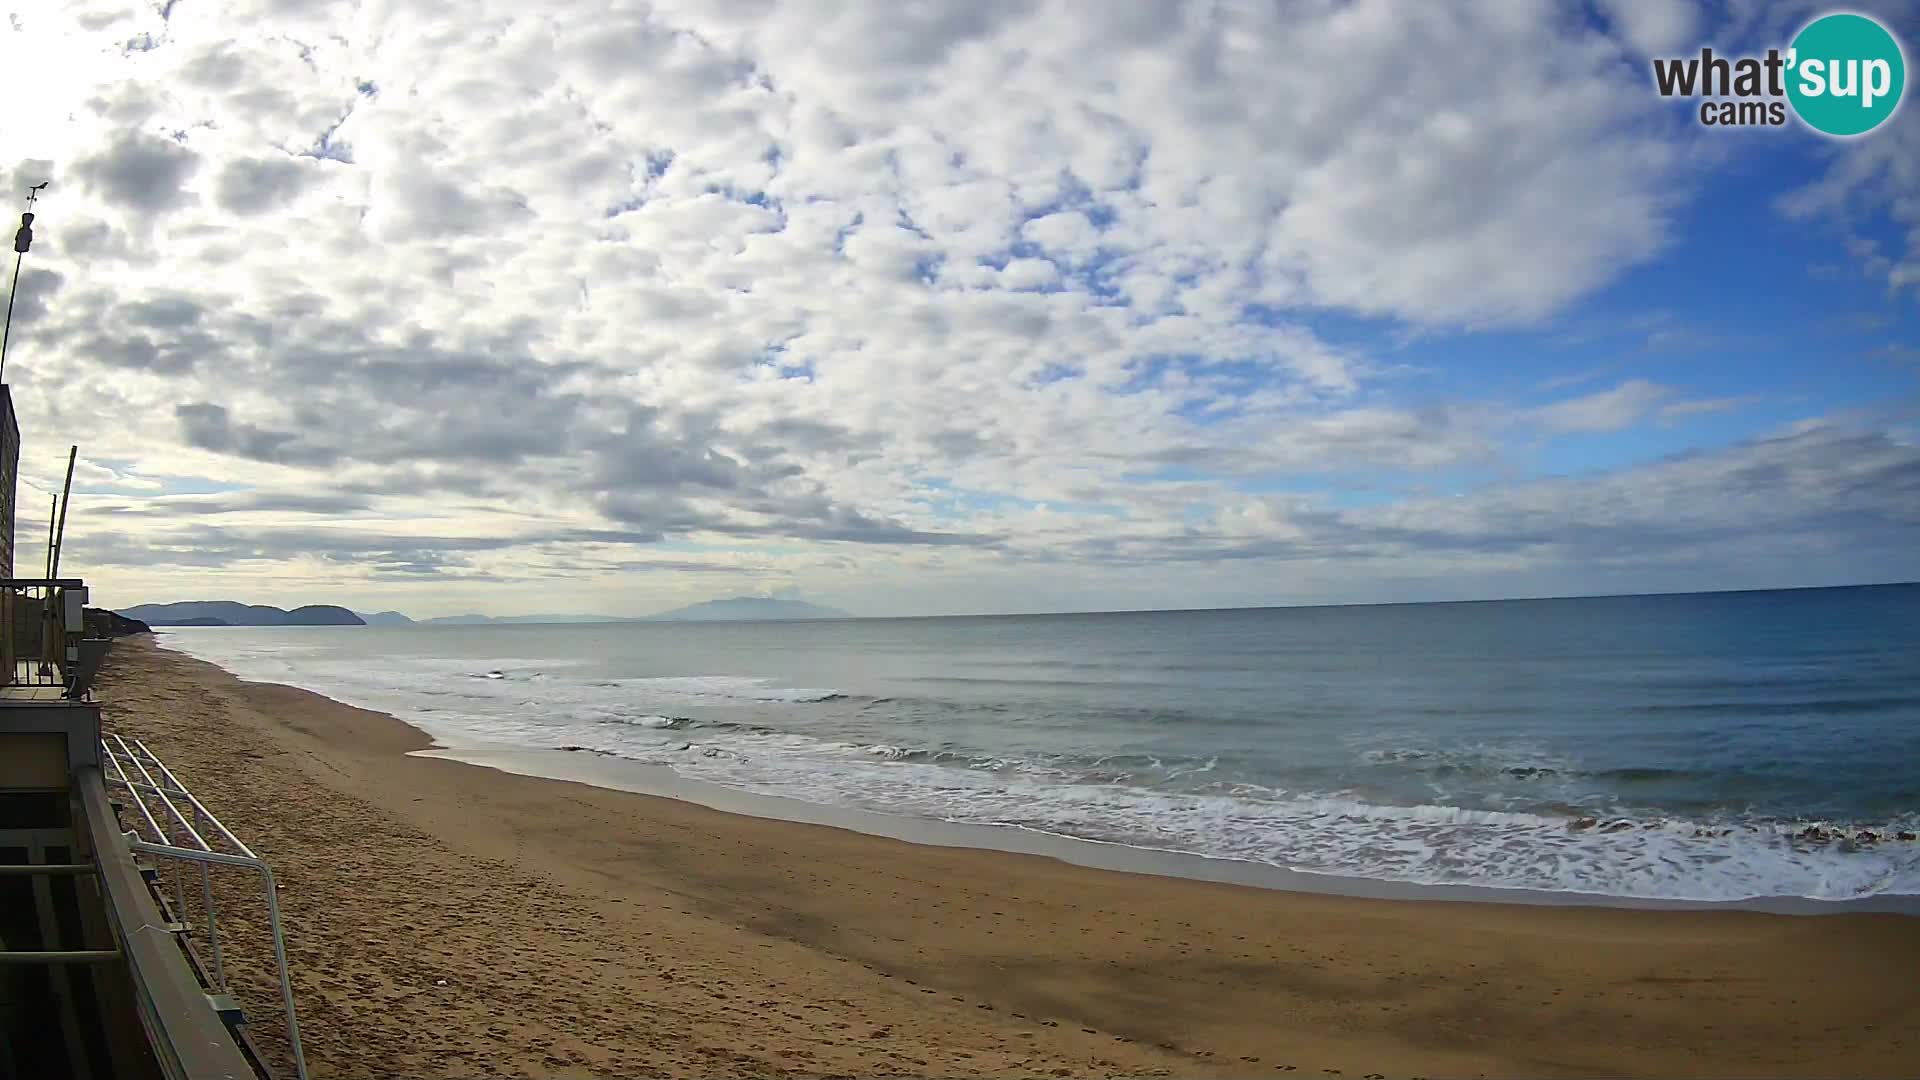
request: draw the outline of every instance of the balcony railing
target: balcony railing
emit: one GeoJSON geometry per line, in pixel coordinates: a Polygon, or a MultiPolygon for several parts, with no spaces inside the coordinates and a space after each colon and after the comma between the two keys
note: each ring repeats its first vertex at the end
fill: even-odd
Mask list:
{"type": "Polygon", "coordinates": [[[228,984],[218,901],[211,870],[216,867],[240,868],[259,875],[282,1008],[286,1041],[296,1080],[308,1080],[277,898],[279,889],[267,864],[212,813],[142,741],[107,733],[101,743],[104,777],[125,807],[126,845],[134,854],[171,863],[171,890],[155,864],[149,883],[160,909],[176,922],[179,941],[204,988],[207,1000],[229,1025],[242,1050],[267,1076],[274,1073],[249,1033],[228,984]],[[198,890],[194,887],[187,866],[198,872],[198,890]],[[202,955],[210,955],[211,967],[203,962],[202,955]]]}
{"type": "Polygon", "coordinates": [[[85,700],[91,675],[83,658],[90,659],[91,649],[84,649],[86,589],[81,579],[32,579],[0,578],[0,691],[37,690],[49,696],[85,700]]]}

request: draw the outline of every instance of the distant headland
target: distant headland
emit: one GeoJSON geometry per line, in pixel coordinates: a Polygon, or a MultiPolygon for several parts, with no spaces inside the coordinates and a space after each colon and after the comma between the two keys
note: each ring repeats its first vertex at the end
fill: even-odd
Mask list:
{"type": "Polygon", "coordinates": [[[118,610],[120,615],[157,627],[214,626],[365,625],[365,620],[347,608],[331,605],[306,605],[289,610],[263,605],[252,605],[231,601],[186,601],[174,603],[138,605],[118,610]]]}
{"type": "Polygon", "coordinates": [[[289,610],[263,605],[252,605],[231,601],[189,601],[161,604],[143,604],[121,609],[120,614],[156,627],[362,625],[379,627],[675,621],[785,621],[843,619],[855,617],[844,611],[795,599],[759,597],[734,597],[703,602],[645,616],[625,617],[584,614],[542,614],[518,616],[457,615],[415,620],[395,610],[361,614],[335,605],[308,605],[289,610]]]}

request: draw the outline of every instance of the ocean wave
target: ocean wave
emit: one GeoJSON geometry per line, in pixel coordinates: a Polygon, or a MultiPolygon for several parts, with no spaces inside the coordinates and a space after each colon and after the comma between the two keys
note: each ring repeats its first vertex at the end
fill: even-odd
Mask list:
{"type": "Polygon", "coordinates": [[[1886,712],[1911,710],[1920,705],[1920,695],[1882,695],[1878,696],[1824,696],[1785,701],[1756,701],[1746,700],[1649,703],[1629,706],[1630,711],[1645,714],[1689,714],[1762,718],[1886,712]]]}
{"type": "Polygon", "coordinates": [[[1624,783],[1648,783],[1668,781],[1692,781],[1726,775],[1724,771],[1710,774],[1702,770],[1662,766],[1580,767],[1562,758],[1550,758],[1539,755],[1517,755],[1512,751],[1486,751],[1473,748],[1443,750],[1427,749],[1376,750],[1362,753],[1359,758],[1367,764],[1397,768],[1405,772],[1440,777],[1475,776],[1526,781],[1597,780],[1624,783]]]}
{"type": "Polygon", "coordinates": [[[659,715],[646,715],[635,717],[612,718],[611,722],[653,729],[678,729],[690,726],[693,722],[690,718],[659,715]]]}
{"type": "Polygon", "coordinates": [[[1045,776],[1009,769],[948,769],[887,749],[840,761],[828,752],[755,757],[719,767],[705,759],[667,762],[685,775],[765,794],[973,824],[1010,826],[1131,846],[1266,864],[1295,870],[1433,884],[1455,884],[1662,899],[1725,900],[1781,895],[1837,900],[1884,893],[1920,893],[1920,842],[1899,839],[1920,829],[1913,820],[1840,827],[1787,822],[1713,823],[1673,819],[1604,819],[1588,825],[1576,817],[1431,805],[1381,805],[1338,795],[1197,794],[1045,776]]]}
{"type": "MultiPolygon", "coordinates": [[[[787,687],[770,677],[702,675],[599,678],[544,659],[397,658],[385,669],[272,644],[250,652],[244,635],[186,639],[186,647],[244,677],[288,683],[411,720],[444,742],[483,741],[622,757],[738,789],[833,805],[1053,834],[1324,873],[1423,883],[1537,889],[1637,898],[1722,900],[1781,895],[1834,899],[1920,892],[1919,823],[1899,815],[1881,820],[1791,820],[1713,812],[1659,815],[1585,800],[1590,790],[1623,790],[1722,778],[1659,763],[1596,765],[1520,739],[1448,747],[1427,745],[1418,731],[1378,732],[1336,749],[1353,768],[1251,775],[1221,756],[1068,747],[1051,753],[984,750],[943,723],[892,724],[893,713],[926,710],[940,702],[855,696],[837,689],[787,687]],[[841,703],[837,717],[859,716],[869,737],[826,738],[796,729],[813,705],[841,703]],[[1433,792],[1444,787],[1525,792],[1528,805],[1504,809],[1453,805],[1433,792]],[[1383,792],[1358,787],[1348,773],[1367,778],[1412,777],[1415,783],[1383,792]]],[[[1004,700],[966,705],[972,724],[1008,724],[1029,715],[1004,700]]]]}
{"type": "Polygon", "coordinates": [[[1656,899],[1729,900],[1779,895],[1835,900],[1882,894],[1920,894],[1920,819],[1862,822],[1696,820],[1473,809],[1436,804],[1384,805],[1336,793],[1292,792],[1241,783],[1210,792],[1180,792],[1130,783],[1128,772],[1062,769],[1055,764],[891,744],[835,743],[745,724],[703,725],[695,741],[629,747],[625,755],[701,780],[768,795],[963,823],[1012,827],[1135,847],[1265,864],[1299,871],[1434,884],[1455,884],[1656,899]]]}
{"type": "Polygon", "coordinates": [[[605,680],[595,684],[601,687],[694,701],[733,701],[767,703],[811,704],[847,700],[849,696],[837,690],[781,687],[774,685],[775,680],[767,677],[710,676],[631,677],[605,680]]]}

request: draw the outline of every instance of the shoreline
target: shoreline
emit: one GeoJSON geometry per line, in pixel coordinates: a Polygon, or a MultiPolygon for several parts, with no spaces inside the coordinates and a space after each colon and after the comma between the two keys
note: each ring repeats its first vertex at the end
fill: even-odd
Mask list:
{"type": "MultiPolygon", "coordinates": [[[[378,712],[419,735],[428,745],[409,753],[424,758],[454,761],[510,773],[677,800],[725,812],[771,820],[828,826],[918,844],[1044,856],[1084,867],[1295,892],[1370,898],[1657,910],[1745,910],[1794,915],[1823,915],[1872,912],[1920,916],[1920,893],[1882,893],[1831,899],[1787,893],[1719,898],[1655,896],[1510,885],[1420,881],[1333,870],[1308,870],[1222,855],[1093,838],[1011,824],[960,821],[767,794],[687,776],[667,765],[642,762],[590,746],[550,749],[464,738],[451,742],[376,705],[341,703],[378,712]]],[[[300,690],[333,701],[325,689],[241,677],[220,669],[243,683],[300,690]]],[[[161,643],[165,635],[156,635],[156,644],[199,662],[219,665],[161,643]]]]}
{"type": "MultiPolygon", "coordinates": [[[[151,642],[121,641],[100,681],[111,729],[143,738],[271,863],[281,881],[298,998],[315,1076],[441,1076],[1258,1075],[1337,1070],[1349,1076],[1911,1075],[1920,1059],[1919,919],[1853,911],[1812,920],[1748,910],[1679,910],[1358,897],[1091,868],[1042,854],[913,843],[835,827],[715,810],[691,801],[542,778],[421,754],[433,740],[400,720],[285,686],[250,682],[151,642]]],[[[249,1016],[271,1016],[270,983],[235,947],[231,964],[249,1016]]]]}
{"type": "Polygon", "coordinates": [[[1297,870],[1273,865],[1091,839],[1012,826],[982,825],[843,807],[751,792],[682,776],[668,767],[637,762],[600,752],[539,749],[477,742],[448,747],[421,730],[434,745],[408,753],[414,757],[452,761],[522,775],[682,801],[731,814],[842,829],[922,845],[1041,856],[1081,867],[1290,892],[1375,899],[1681,911],[1752,911],[1799,916],[1880,913],[1920,917],[1920,895],[1887,894],[1832,901],[1793,896],[1763,896],[1724,900],[1699,900],[1621,896],[1611,894],[1416,882],[1297,870]]]}

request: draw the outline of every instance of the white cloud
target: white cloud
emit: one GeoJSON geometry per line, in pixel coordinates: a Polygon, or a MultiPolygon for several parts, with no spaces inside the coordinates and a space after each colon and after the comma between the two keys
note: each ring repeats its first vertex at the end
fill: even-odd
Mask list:
{"type": "Polygon", "coordinates": [[[1532,419],[1548,431],[1570,433],[1612,432],[1631,426],[1669,401],[1673,394],[1672,388],[1637,379],[1624,382],[1611,389],[1565,400],[1533,410],[1532,419]]]}
{"type": "Polygon", "coordinates": [[[1828,168],[1819,179],[1786,195],[1779,205],[1790,217],[1823,221],[1838,225],[1847,239],[1847,250],[1867,274],[1880,281],[1888,291],[1920,296],[1920,109],[1907,100],[1891,120],[1868,136],[1833,145],[1828,168]],[[1891,246],[1869,239],[1863,230],[1883,214],[1899,229],[1891,246]]]}
{"type": "MultiPolygon", "coordinates": [[[[1838,225],[1853,261],[1895,295],[1910,290],[1920,296],[1920,193],[1920,110],[1915,110],[1912,71],[1920,17],[1920,0],[1863,0],[1845,8],[1876,19],[1904,43],[1909,68],[1908,87],[1895,115],[1866,137],[1826,142],[1827,167],[1818,178],[1780,199],[1780,207],[1789,217],[1838,225]],[[1891,246],[1868,237],[1868,228],[1883,216],[1896,226],[1897,235],[1891,246]]],[[[1805,0],[1790,3],[1737,5],[1729,13],[1727,32],[1740,31],[1782,43],[1829,6],[1805,0]]]]}
{"type": "MultiPolygon", "coordinates": [[[[84,431],[84,454],[115,475],[89,474],[115,530],[80,543],[111,584],[145,598],[190,564],[269,589],[375,588],[437,578],[464,609],[488,578],[517,598],[564,588],[666,604],[714,581],[644,573],[642,565],[698,564],[770,581],[988,581],[1123,552],[1204,551],[1187,531],[1216,516],[1235,535],[1301,536],[1309,503],[1281,512],[1240,488],[1285,486],[1305,474],[1493,468],[1514,415],[1494,402],[1406,406],[1377,355],[1315,330],[1324,316],[1376,318],[1422,331],[1538,322],[1661,249],[1683,158],[1648,102],[1619,94],[1626,50],[1546,4],[1267,3],[1083,5],[1072,1],[895,5],[780,2],[299,4],[260,1],[93,18],[87,5],[33,13],[0,60],[48,84],[44,105],[8,131],[11,183],[46,165],[54,174],[8,366],[39,482],[51,432],[84,431]],[[339,520],[307,550],[300,522],[339,520]],[[139,504],[132,477],[174,494],[139,504]]],[[[1683,405],[1649,382],[1540,409],[1532,423],[1549,431],[1611,431],[1683,405]]]]}
{"type": "Polygon", "coordinates": [[[1697,40],[1702,20],[1700,6],[1693,0],[1602,0],[1601,8],[1623,37],[1638,53],[1650,57],[1676,55],[1701,43],[1697,40]]]}

